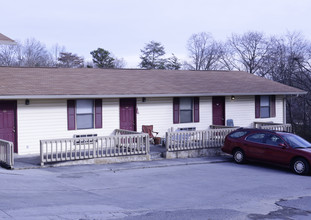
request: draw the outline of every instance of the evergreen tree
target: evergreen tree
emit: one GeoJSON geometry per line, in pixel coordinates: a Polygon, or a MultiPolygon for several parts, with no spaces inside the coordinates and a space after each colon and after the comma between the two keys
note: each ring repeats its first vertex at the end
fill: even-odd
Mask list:
{"type": "Polygon", "coordinates": [[[166,69],[175,70],[179,70],[181,68],[182,64],[180,63],[178,58],[173,54],[172,53],[172,57],[168,58],[166,61],[165,69],[166,67],[166,69]]]}
{"type": "Polygon", "coordinates": [[[142,55],[140,57],[141,61],[139,65],[141,68],[150,69],[165,69],[165,67],[166,59],[162,58],[165,54],[165,51],[164,46],[161,45],[161,43],[153,41],[149,42],[151,43],[146,44],[146,45],[143,50],[141,50],[142,55]]]}
{"type": "Polygon", "coordinates": [[[98,68],[115,68],[114,61],[115,59],[112,57],[110,52],[102,48],[97,48],[99,49],[90,52],[90,53],[93,57],[93,61],[98,68]]]}

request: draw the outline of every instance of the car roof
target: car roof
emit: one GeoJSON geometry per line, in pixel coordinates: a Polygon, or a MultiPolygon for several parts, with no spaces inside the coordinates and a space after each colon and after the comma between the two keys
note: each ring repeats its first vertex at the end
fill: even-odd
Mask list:
{"type": "Polygon", "coordinates": [[[240,128],[234,131],[244,131],[259,132],[267,132],[276,133],[276,131],[267,129],[252,128],[242,128],[244,127],[240,128]]]}
{"type": "Polygon", "coordinates": [[[293,134],[286,131],[277,131],[268,129],[252,128],[244,128],[242,127],[232,132],[239,131],[245,131],[254,133],[261,132],[269,133],[273,133],[281,135],[286,134],[293,134]]]}

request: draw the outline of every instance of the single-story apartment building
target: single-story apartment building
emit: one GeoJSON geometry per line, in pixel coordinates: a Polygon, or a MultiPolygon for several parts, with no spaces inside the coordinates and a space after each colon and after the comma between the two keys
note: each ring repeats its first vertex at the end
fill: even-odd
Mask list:
{"type": "Polygon", "coordinates": [[[143,125],[153,125],[155,131],[159,132],[158,137],[165,137],[165,133],[170,129],[187,128],[195,128],[199,130],[208,129],[210,125],[226,125],[229,118],[236,126],[251,127],[254,122],[267,121],[282,123],[286,123],[286,105],[285,96],[305,94],[304,91],[244,72],[238,71],[191,71],[123,69],[53,68],[28,68],[0,67],[0,138],[14,143],[15,152],[19,154],[40,153],[40,140],[64,138],[71,138],[75,135],[94,134],[101,136],[111,135],[114,130],[119,128],[128,130],[141,131],[143,125]]]}

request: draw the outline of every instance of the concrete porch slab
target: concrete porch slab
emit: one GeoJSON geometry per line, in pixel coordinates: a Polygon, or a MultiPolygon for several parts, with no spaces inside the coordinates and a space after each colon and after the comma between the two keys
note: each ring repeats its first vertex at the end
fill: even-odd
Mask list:
{"type": "MultiPolygon", "coordinates": [[[[160,167],[173,166],[193,164],[210,163],[226,162],[232,160],[232,156],[224,155],[210,155],[201,157],[191,158],[179,158],[173,157],[169,160],[164,158],[166,150],[164,146],[158,145],[150,145],[150,153],[149,157],[137,158],[138,155],[132,155],[135,157],[129,158],[100,158],[85,160],[80,160],[64,162],[48,163],[43,167],[55,167],[62,166],[94,164],[107,164],[107,167],[114,166],[113,164],[124,164],[124,167],[128,167],[128,169],[135,167],[143,168],[154,167],[160,167]]],[[[30,169],[43,168],[40,164],[40,155],[36,154],[30,155],[19,155],[15,155],[14,169],[18,170],[25,169],[30,169]]]]}

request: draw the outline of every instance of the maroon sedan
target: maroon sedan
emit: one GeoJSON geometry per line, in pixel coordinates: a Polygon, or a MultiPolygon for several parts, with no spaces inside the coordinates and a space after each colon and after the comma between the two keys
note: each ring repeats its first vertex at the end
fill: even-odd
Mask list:
{"type": "Polygon", "coordinates": [[[271,130],[253,129],[246,129],[242,128],[232,132],[226,136],[224,145],[222,148],[223,152],[233,155],[235,162],[239,164],[243,163],[247,160],[251,160],[264,162],[286,167],[290,167],[296,174],[308,174],[310,169],[311,159],[311,144],[302,138],[292,133],[269,131],[271,130]]]}

